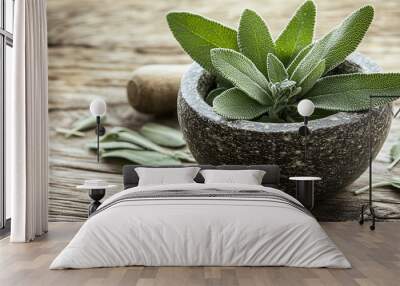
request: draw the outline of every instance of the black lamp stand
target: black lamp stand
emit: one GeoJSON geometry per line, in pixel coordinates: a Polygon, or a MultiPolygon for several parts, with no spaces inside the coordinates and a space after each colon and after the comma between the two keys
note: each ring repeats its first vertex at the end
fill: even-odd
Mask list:
{"type": "Polygon", "coordinates": [[[307,158],[308,158],[307,154],[308,148],[307,136],[311,134],[310,130],[308,127],[308,118],[306,115],[304,118],[304,125],[299,128],[299,134],[302,136],[304,136],[304,161],[306,165],[307,158]]]}
{"type": "Polygon", "coordinates": [[[99,164],[100,160],[100,151],[99,147],[100,143],[98,142],[100,142],[99,138],[104,135],[106,131],[105,129],[101,124],[100,116],[96,116],[96,128],[95,132],[97,136],[97,161],[99,164]]]}
{"type": "MultiPolygon", "coordinates": [[[[369,196],[368,203],[361,206],[359,222],[361,226],[364,222],[364,218],[365,210],[369,209],[371,216],[372,223],[370,226],[370,230],[375,230],[376,219],[391,219],[395,220],[400,219],[400,216],[384,217],[377,214],[373,205],[372,192],[372,165],[373,161],[372,140],[372,134],[371,129],[372,125],[371,118],[371,113],[373,106],[371,101],[375,98],[398,98],[398,96],[369,96],[369,112],[368,116],[369,132],[369,175],[369,196]]],[[[396,205],[398,203],[392,202],[396,205]]],[[[391,203],[390,201],[385,203],[391,203]]]]}
{"type": "Polygon", "coordinates": [[[105,196],[106,190],[107,189],[90,189],[89,192],[89,196],[92,200],[88,208],[88,214],[89,216],[97,210],[97,209],[101,204],[100,200],[105,196]]]}

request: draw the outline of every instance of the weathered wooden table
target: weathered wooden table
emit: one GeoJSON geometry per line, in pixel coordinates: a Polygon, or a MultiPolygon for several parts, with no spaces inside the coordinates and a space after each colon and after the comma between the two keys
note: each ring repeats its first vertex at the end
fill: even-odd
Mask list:
{"type": "MultiPolygon", "coordinates": [[[[51,221],[74,221],[86,219],[89,201],[86,192],[76,192],[73,187],[88,179],[100,178],[121,186],[115,190],[122,190],[121,161],[109,161],[105,164],[97,165],[95,155],[82,148],[89,138],[94,139],[94,132],[87,132],[86,137],[67,139],[54,131],[59,127],[67,127],[74,121],[84,115],[88,115],[89,102],[98,95],[107,99],[110,123],[134,128],[153,118],[138,114],[127,105],[126,92],[126,84],[133,70],[141,65],[160,63],[165,64],[190,63],[189,57],[183,53],[169,31],[164,16],[168,10],[191,10],[236,26],[241,10],[247,7],[258,11],[266,20],[275,36],[280,31],[296,8],[304,0],[260,0],[245,1],[233,0],[212,1],[152,0],[113,0],[48,0],[49,79],[50,157],[50,183],[49,204],[51,221]]],[[[370,1],[376,8],[375,20],[366,38],[358,49],[372,58],[387,71],[400,71],[400,16],[400,6],[398,0],[370,1]]],[[[322,220],[341,220],[356,219],[360,204],[367,199],[367,195],[353,196],[350,190],[365,185],[368,178],[366,173],[346,190],[342,190],[337,194],[326,197],[324,203],[314,209],[315,215],[322,220]]],[[[318,0],[318,25],[316,33],[317,38],[335,26],[348,14],[365,4],[364,0],[342,1],[318,0]]],[[[392,131],[374,167],[375,173],[382,177],[387,176],[387,155],[391,145],[400,137],[400,120],[394,120],[392,131]]],[[[375,192],[376,199],[391,200],[399,200],[400,192],[387,189],[380,189],[375,192]]],[[[380,208],[385,214],[400,213],[400,205],[385,205],[380,208]]],[[[173,125],[177,125],[176,119],[163,119],[173,125]]]]}

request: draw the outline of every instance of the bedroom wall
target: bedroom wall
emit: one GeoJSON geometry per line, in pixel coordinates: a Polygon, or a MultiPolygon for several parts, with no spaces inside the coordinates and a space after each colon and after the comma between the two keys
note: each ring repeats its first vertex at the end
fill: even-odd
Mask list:
{"type": "MultiPolygon", "coordinates": [[[[176,116],[157,118],[140,114],[127,104],[126,86],[134,70],[141,66],[151,64],[179,64],[190,63],[189,57],[183,53],[169,31],[165,19],[166,12],[170,10],[191,10],[236,26],[241,10],[246,7],[254,9],[264,16],[275,36],[303,0],[290,0],[283,2],[279,0],[247,1],[245,6],[241,0],[205,1],[158,0],[148,1],[116,0],[112,1],[102,0],[48,0],[49,87],[50,149],[50,176],[49,213],[51,221],[74,221],[85,220],[88,201],[87,192],[74,189],[85,180],[99,178],[104,179],[119,186],[116,190],[108,192],[109,195],[122,189],[121,182],[121,167],[127,161],[119,160],[105,160],[98,166],[95,155],[84,147],[87,143],[95,138],[93,130],[84,132],[85,136],[68,138],[55,131],[59,128],[70,128],[72,123],[87,115],[90,101],[98,96],[104,98],[108,105],[108,121],[111,126],[122,126],[137,130],[144,122],[154,121],[178,128],[176,116]]],[[[368,35],[359,48],[360,51],[371,57],[387,71],[399,71],[400,36],[398,32],[400,7],[397,0],[370,1],[376,8],[375,21],[368,35]]],[[[341,1],[318,0],[318,24],[316,34],[317,38],[329,30],[348,14],[367,2],[363,0],[341,1]]],[[[338,210],[338,219],[350,219],[357,215],[359,204],[366,199],[366,195],[355,197],[348,191],[366,184],[367,175],[365,174],[348,189],[344,190],[334,197],[327,197],[326,208],[319,210],[322,217],[332,209],[338,210]]],[[[377,159],[377,171],[384,175],[389,149],[397,140],[400,121],[396,119],[393,123],[391,136],[377,159]]],[[[381,197],[395,196],[388,190],[382,190],[381,197]]]]}

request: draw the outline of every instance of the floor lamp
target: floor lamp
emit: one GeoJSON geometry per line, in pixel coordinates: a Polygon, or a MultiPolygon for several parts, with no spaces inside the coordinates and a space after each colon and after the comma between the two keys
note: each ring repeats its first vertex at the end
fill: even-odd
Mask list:
{"type": "Polygon", "coordinates": [[[106,112],[106,104],[104,100],[100,99],[96,99],[91,102],[90,106],[90,110],[92,114],[92,115],[96,117],[96,130],[95,130],[97,137],[97,161],[99,164],[100,160],[100,142],[99,137],[104,135],[105,133],[105,129],[101,124],[101,117],[102,115],[103,117],[106,112]]]}
{"type": "Polygon", "coordinates": [[[308,149],[307,142],[307,138],[311,133],[309,128],[308,127],[308,118],[313,114],[315,107],[312,101],[307,99],[304,99],[299,102],[297,107],[298,111],[298,112],[303,118],[304,125],[299,128],[299,134],[304,137],[304,160],[305,164],[306,164],[308,156],[307,155],[307,147],[308,149]]]}
{"type": "MultiPolygon", "coordinates": [[[[366,209],[369,209],[371,215],[372,223],[370,226],[370,230],[375,230],[376,219],[391,219],[395,220],[400,219],[400,216],[388,217],[383,217],[377,214],[373,205],[372,192],[372,166],[373,160],[372,141],[372,137],[371,126],[372,128],[371,114],[373,106],[372,102],[374,99],[391,98],[398,98],[398,96],[381,96],[375,95],[377,96],[370,96],[369,99],[368,123],[369,129],[369,142],[368,140],[369,148],[369,190],[368,188],[369,194],[368,203],[361,206],[359,222],[361,226],[364,222],[364,214],[366,209]]],[[[392,203],[397,204],[396,201],[392,203]]],[[[391,203],[390,201],[385,203],[391,203]]]]}

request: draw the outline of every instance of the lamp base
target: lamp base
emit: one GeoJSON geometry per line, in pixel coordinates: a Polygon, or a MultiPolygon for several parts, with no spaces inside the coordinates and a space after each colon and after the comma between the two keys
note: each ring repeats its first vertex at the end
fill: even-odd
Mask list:
{"type": "Polygon", "coordinates": [[[102,136],[105,135],[106,131],[106,130],[103,126],[99,126],[97,130],[97,127],[95,131],[96,135],[102,136]]]}
{"type": "Polygon", "coordinates": [[[309,128],[306,126],[304,125],[300,127],[298,132],[300,132],[298,133],[302,136],[307,136],[311,134],[311,132],[309,128]]]}
{"type": "Polygon", "coordinates": [[[400,220],[400,216],[381,216],[378,214],[377,213],[374,206],[372,206],[372,202],[368,202],[370,203],[364,204],[361,207],[359,220],[359,224],[362,225],[364,224],[365,220],[365,212],[368,208],[370,212],[370,218],[372,222],[370,226],[370,230],[375,230],[375,226],[376,222],[377,219],[384,220],[400,220]]]}
{"type": "Polygon", "coordinates": [[[96,211],[99,206],[101,205],[100,200],[104,197],[106,190],[104,189],[90,189],[89,192],[89,197],[93,200],[89,206],[88,210],[88,214],[89,216],[96,211]]]}

